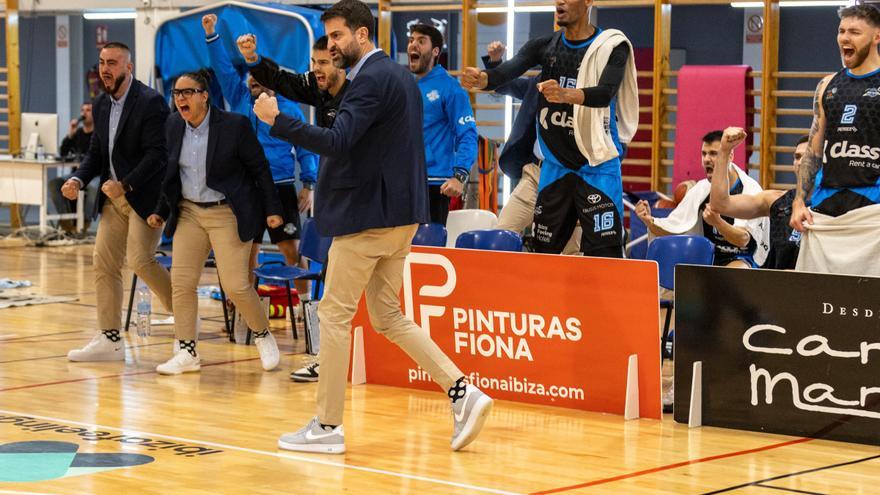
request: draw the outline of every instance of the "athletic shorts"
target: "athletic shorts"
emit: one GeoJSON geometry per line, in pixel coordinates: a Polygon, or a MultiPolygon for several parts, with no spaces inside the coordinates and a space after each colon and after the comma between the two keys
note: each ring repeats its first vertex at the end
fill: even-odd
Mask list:
{"type": "Polygon", "coordinates": [[[754,260],[752,255],[729,255],[719,256],[716,252],[716,256],[713,264],[716,266],[725,266],[736,260],[742,261],[749,265],[750,268],[759,268],[757,264],[754,260]]]}
{"type": "MultiPolygon", "coordinates": [[[[281,202],[283,223],[280,227],[268,229],[271,242],[273,244],[289,240],[296,240],[300,239],[301,222],[298,204],[298,196],[296,188],[293,183],[275,184],[281,202]]],[[[267,229],[263,219],[263,227],[255,239],[256,242],[261,242],[267,229]]]]}
{"type": "MultiPolygon", "coordinates": [[[[624,229],[622,216],[610,194],[589,183],[575,173],[567,173],[539,191],[535,207],[534,226],[534,250],[540,253],[560,254],[566,245],[578,221],[582,227],[581,250],[585,256],[594,256],[623,258],[624,229]]],[[[606,188],[614,188],[612,179],[606,188]]],[[[622,192],[617,190],[617,196],[622,198],[622,192]]]]}

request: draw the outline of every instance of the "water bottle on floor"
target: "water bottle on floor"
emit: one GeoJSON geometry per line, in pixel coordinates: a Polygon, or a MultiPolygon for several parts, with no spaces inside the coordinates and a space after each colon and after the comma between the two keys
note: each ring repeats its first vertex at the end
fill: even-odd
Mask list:
{"type": "Polygon", "coordinates": [[[135,298],[137,311],[137,335],[140,337],[148,337],[151,333],[151,293],[149,289],[143,281],[139,280],[137,285],[135,298]]]}

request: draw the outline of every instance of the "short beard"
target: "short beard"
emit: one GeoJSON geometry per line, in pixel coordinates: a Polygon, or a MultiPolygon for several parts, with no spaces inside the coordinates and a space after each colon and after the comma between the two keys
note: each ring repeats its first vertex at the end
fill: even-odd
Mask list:
{"type": "Polygon", "coordinates": [[[431,61],[431,59],[422,55],[420,55],[419,59],[415,68],[410,71],[417,75],[425,75],[428,71],[428,67],[431,61]]]}
{"type": "Polygon", "coordinates": [[[854,55],[854,63],[849,69],[855,68],[861,66],[868,57],[871,49],[871,45],[870,44],[861,49],[857,49],[854,55]]]}
{"type": "Polygon", "coordinates": [[[332,60],[335,66],[340,69],[348,69],[353,67],[357,62],[360,56],[355,52],[357,51],[356,42],[353,41],[352,44],[344,49],[337,49],[339,54],[339,58],[332,60]]]}
{"type": "Polygon", "coordinates": [[[121,87],[125,80],[127,75],[123,74],[116,79],[112,88],[108,88],[104,83],[103,77],[101,80],[103,90],[107,93],[114,96],[121,87]]]}

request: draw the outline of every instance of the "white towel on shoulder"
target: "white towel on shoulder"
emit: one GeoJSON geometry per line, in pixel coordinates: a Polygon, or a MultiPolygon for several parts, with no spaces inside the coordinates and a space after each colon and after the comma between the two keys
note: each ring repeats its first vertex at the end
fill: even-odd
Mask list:
{"type": "MultiPolygon", "coordinates": [[[[679,205],[665,218],[656,218],[654,223],[664,230],[672,234],[703,235],[702,224],[699,208],[709,195],[711,188],[709,180],[704,178],[696,183],[686,194],[679,205]]],[[[758,267],[763,265],[769,251],[769,217],[761,217],[752,220],[734,219],[734,226],[747,229],[757,245],[753,258],[758,267]]],[[[734,164],[730,164],[743,184],[743,194],[756,195],[764,189],[743,170],[734,164]]]]}
{"type": "Polygon", "coordinates": [[[618,135],[621,143],[629,143],[637,131],[639,116],[639,104],[637,82],[637,76],[632,44],[620,30],[608,29],[601,32],[591,44],[585,54],[578,73],[577,88],[587,88],[596,86],[614,48],[621,43],[626,42],[630,48],[624,77],[617,94],[616,115],[611,116],[610,107],[594,108],[581,105],[574,105],[573,117],[576,142],[582,154],[588,159],[591,166],[597,166],[620,155],[619,154],[610,135],[610,122],[612,118],[617,119],[618,135]]]}

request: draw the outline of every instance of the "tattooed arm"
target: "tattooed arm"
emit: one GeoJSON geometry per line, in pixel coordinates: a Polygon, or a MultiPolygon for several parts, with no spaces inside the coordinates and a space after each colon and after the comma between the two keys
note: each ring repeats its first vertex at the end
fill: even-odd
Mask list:
{"type": "Polygon", "coordinates": [[[809,136],[809,147],[801,162],[797,176],[796,195],[793,205],[790,226],[803,233],[806,225],[813,223],[812,215],[805,202],[811,194],[814,186],[815,177],[821,167],[825,136],[826,120],[822,106],[824,92],[832,76],[826,76],[817,87],[814,99],[813,112],[814,117],[809,136]]]}

